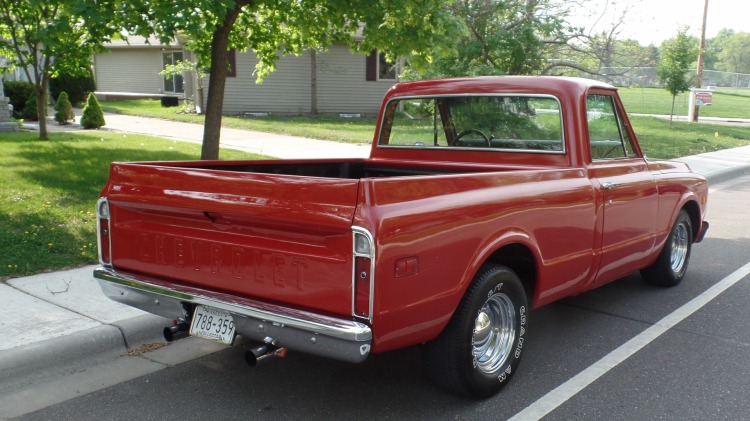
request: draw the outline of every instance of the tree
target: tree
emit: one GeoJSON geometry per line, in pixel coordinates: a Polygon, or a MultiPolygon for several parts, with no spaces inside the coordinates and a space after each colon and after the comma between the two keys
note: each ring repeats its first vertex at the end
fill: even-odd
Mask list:
{"type": "Polygon", "coordinates": [[[579,33],[565,22],[566,11],[552,0],[456,0],[448,9],[456,21],[466,28],[462,36],[456,39],[454,49],[446,50],[427,69],[410,69],[410,78],[429,78],[455,76],[521,74],[530,74],[539,73],[544,67],[547,57],[547,48],[551,45],[565,41],[579,33]]]}
{"type": "Polygon", "coordinates": [[[735,33],[735,30],[724,28],[719,31],[715,37],[706,40],[706,48],[704,54],[704,65],[706,69],[721,70],[726,68],[723,64],[721,54],[725,47],[727,47],[731,39],[735,33]]]}
{"type": "Polygon", "coordinates": [[[734,73],[750,73],[750,33],[738,32],[727,36],[723,41],[721,51],[719,55],[722,64],[721,66],[723,70],[734,73]]]}
{"type": "Polygon", "coordinates": [[[415,62],[427,63],[435,52],[445,48],[461,28],[447,13],[444,1],[436,0],[411,1],[407,0],[374,1],[370,0],[333,1],[325,0],[291,1],[225,0],[134,0],[123,3],[118,15],[130,18],[125,27],[130,33],[146,36],[156,34],[160,41],[166,43],[178,36],[187,37],[187,47],[197,54],[198,64],[201,68],[209,68],[209,82],[201,159],[218,159],[224,90],[227,68],[227,52],[231,49],[242,51],[250,49],[260,58],[255,70],[256,80],[261,81],[272,72],[279,57],[289,54],[299,55],[309,48],[324,49],[336,42],[348,44],[358,51],[367,52],[377,48],[386,53],[389,58],[411,54],[415,62]]]}
{"type": "Polygon", "coordinates": [[[55,121],[56,121],[61,125],[66,125],[75,120],[75,116],[71,102],[69,101],[67,93],[63,91],[59,95],[54,107],[56,111],[54,117],[55,121]]]}
{"type": "Polygon", "coordinates": [[[0,0],[0,55],[7,57],[7,65],[0,71],[15,67],[20,68],[34,85],[34,94],[37,104],[37,113],[39,117],[39,139],[48,140],[46,120],[47,94],[50,78],[59,72],[64,70],[71,75],[90,68],[90,61],[93,53],[99,51],[102,44],[116,31],[113,26],[115,2],[103,0],[0,0]]]}
{"type": "Polygon", "coordinates": [[[585,20],[585,24],[574,37],[570,37],[567,42],[559,42],[552,45],[547,55],[549,59],[542,74],[588,75],[620,85],[628,84],[649,83],[642,76],[634,80],[627,76],[633,68],[653,66],[658,60],[658,51],[654,45],[643,47],[636,40],[622,38],[622,33],[629,28],[625,20],[635,5],[629,2],[596,2],[581,0],[574,2],[563,2],[575,8],[577,20],[585,20]]]}
{"type": "Polygon", "coordinates": [[[98,129],[106,124],[101,107],[96,98],[94,93],[90,93],[87,99],[86,105],[83,107],[80,123],[84,129],[98,129]]]}
{"type": "Polygon", "coordinates": [[[698,52],[695,39],[687,35],[688,27],[682,27],[675,38],[665,41],[662,45],[662,58],[657,67],[657,75],[660,81],[665,85],[665,89],[669,91],[672,96],[672,105],[670,117],[670,125],[671,127],[676,97],[679,93],[688,91],[692,85],[692,80],[687,71],[691,64],[694,62],[698,52]]]}

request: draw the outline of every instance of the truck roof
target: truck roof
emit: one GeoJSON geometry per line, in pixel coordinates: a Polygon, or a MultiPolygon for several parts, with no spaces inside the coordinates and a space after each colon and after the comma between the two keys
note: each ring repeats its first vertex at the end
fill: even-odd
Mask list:
{"type": "Polygon", "coordinates": [[[591,79],[555,76],[482,76],[474,77],[439,79],[396,83],[386,95],[386,99],[396,96],[447,95],[462,94],[521,93],[546,94],[558,96],[566,92],[570,94],[576,93],[581,94],[591,88],[616,89],[612,85],[591,79]]]}

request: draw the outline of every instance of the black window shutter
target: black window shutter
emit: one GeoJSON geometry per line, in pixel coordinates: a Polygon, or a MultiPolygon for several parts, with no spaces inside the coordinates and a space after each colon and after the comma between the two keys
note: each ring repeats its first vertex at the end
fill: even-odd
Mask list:
{"type": "Polygon", "coordinates": [[[236,62],[236,49],[232,49],[227,52],[227,54],[228,68],[226,77],[236,77],[237,75],[236,62]]]}
{"type": "Polygon", "coordinates": [[[377,81],[377,68],[378,54],[377,50],[372,50],[372,52],[367,56],[366,61],[366,81],[377,81]]]}

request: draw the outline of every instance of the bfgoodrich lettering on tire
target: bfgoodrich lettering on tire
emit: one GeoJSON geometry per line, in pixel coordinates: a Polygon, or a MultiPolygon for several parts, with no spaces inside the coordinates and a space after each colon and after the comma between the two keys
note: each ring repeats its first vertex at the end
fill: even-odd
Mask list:
{"type": "Polygon", "coordinates": [[[483,398],[495,394],[507,383],[516,370],[521,358],[528,325],[528,304],[524,288],[517,275],[507,267],[487,264],[483,266],[473,280],[449,323],[439,337],[425,346],[425,360],[428,376],[438,385],[454,393],[475,398],[483,398]]]}
{"type": "Polygon", "coordinates": [[[681,210],[676,219],[668,236],[665,244],[657,259],[653,265],[641,271],[641,275],[646,282],[653,285],[664,286],[676,286],[683,278],[687,270],[691,252],[693,239],[692,221],[685,210],[681,210]]]}

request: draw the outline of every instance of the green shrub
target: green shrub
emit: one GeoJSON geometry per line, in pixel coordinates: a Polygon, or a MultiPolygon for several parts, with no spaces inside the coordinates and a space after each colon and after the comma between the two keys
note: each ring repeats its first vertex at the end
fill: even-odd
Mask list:
{"type": "Polygon", "coordinates": [[[29,98],[34,95],[33,87],[33,83],[22,81],[3,81],[5,95],[10,99],[10,103],[13,107],[13,117],[17,119],[23,118],[26,103],[29,98]]]}
{"type": "Polygon", "coordinates": [[[25,105],[21,114],[21,118],[27,121],[39,121],[36,96],[33,92],[32,95],[26,100],[25,105]]]}
{"type": "Polygon", "coordinates": [[[101,107],[93,93],[89,93],[86,104],[82,111],[82,115],[80,123],[85,129],[99,128],[105,125],[105,121],[101,107]]]}
{"type": "Polygon", "coordinates": [[[61,125],[66,125],[74,121],[75,121],[75,116],[71,102],[69,101],[67,93],[63,91],[59,95],[55,105],[55,111],[54,119],[61,125]]]}
{"type": "Polygon", "coordinates": [[[51,78],[49,88],[51,97],[57,100],[62,92],[66,92],[69,100],[71,104],[76,105],[84,103],[88,95],[96,90],[96,86],[93,73],[91,69],[86,69],[82,75],[76,75],[62,74],[51,78]]]}

